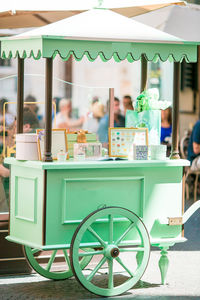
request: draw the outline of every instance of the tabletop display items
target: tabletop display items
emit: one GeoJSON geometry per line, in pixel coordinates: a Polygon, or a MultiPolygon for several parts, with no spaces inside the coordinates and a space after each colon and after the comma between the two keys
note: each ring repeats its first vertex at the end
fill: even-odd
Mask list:
{"type": "Polygon", "coordinates": [[[39,160],[37,145],[37,134],[25,133],[19,133],[21,134],[16,134],[16,159],[21,160],[39,160]]]}
{"type": "Polygon", "coordinates": [[[148,132],[147,128],[109,128],[109,156],[114,157],[129,157],[130,150],[131,151],[133,152],[133,145],[148,145],[148,132]]]}
{"type": "Polygon", "coordinates": [[[77,160],[94,160],[99,158],[100,157],[101,157],[102,150],[102,146],[101,143],[75,143],[74,146],[74,159],[77,160]]]}
{"type": "Polygon", "coordinates": [[[73,158],[74,156],[74,144],[77,143],[82,143],[80,142],[86,143],[84,142],[91,143],[98,143],[98,142],[97,138],[96,133],[88,133],[88,131],[81,130],[79,131],[67,132],[67,144],[69,156],[69,158],[73,158]],[[83,139],[84,137],[84,141],[83,139]]]}
{"type": "Polygon", "coordinates": [[[102,147],[101,143],[89,143],[88,144],[86,134],[89,132],[82,130],[80,130],[77,134],[77,143],[74,143],[73,146],[73,151],[74,159],[77,160],[91,160],[98,159],[100,156],[101,158],[102,151],[102,147]]]}
{"type": "Polygon", "coordinates": [[[166,155],[167,153],[167,146],[165,145],[151,145],[149,146],[150,150],[150,159],[153,160],[164,160],[168,157],[166,155]]]}
{"type": "Polygon", "coordinates": [[[148,132],[149,142],[150,145],[160,145],[161,125],[161,109],[165,109],[170,106],[170,101],[158,101],[159,95],[157,89],[148,89],[150,90],[145,90],[138,96],[136,101],[134,105],[134,111],[131,110],[127,110],[126,115],[126,127],[148,128],[148,132]]]}
{"type": "Polygon", "coordinates": [[[57,153],[57,160],[60,162],[66,161],[68,153],[64,151],[61,149],[61,151],[57,153]]]}
{"type": "MultiPolygon", "coordinates": [[[[68,158],[67,139],[66,129],[52,129],[52,155],[54,160],[63,161],[67,159],[68,158]]],[[[39,160],[42,160],[44,151],[44,129],[37,129],[36,131],[37,133],[37,137],[39,160]]]]}

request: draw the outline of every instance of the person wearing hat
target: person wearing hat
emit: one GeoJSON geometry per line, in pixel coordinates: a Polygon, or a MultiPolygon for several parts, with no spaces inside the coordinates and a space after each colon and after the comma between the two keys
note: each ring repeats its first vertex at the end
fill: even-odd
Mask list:
{"type": "Polygon", "coordinates": [[[82,129],[89,131],[87,132],[97,133],[99,127],[99,123],[100,119],[104,116],[104,105],[98,101],[96,102],[94,102],[91,107],[91,112],[88,116],[88,117],[84,123],[82,129]]]}

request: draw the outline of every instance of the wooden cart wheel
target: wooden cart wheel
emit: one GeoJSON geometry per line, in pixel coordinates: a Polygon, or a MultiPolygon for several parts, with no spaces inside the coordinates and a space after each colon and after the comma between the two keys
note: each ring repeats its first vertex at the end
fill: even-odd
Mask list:
{"type": "Polygon", "coordinates": [[[144,224],[138,216],[126,209],[118,207],[109,207],[97,210],[86,217],[77,228],[73,236],[70,249],[70,256],[71,266],[75,276],[80,283],[88,290],[95,294],[103,296],[113,296],[121,294],[133,287],[139,280],[142,276],[148,264],[150,252],[150,244],[148,232],[144,224]],[[79,250],[87,241],[98,244],[96,251],[90,251],[86,253],[80,253],[79,250]],[[88,255],[94,256],[88,265],[87,270],[82,270],[79,259],[88,255]]]}
{"type": "MultiPolygon", "coordinates": [[[[53,250],[48,250],[46,251],[34,248],[32,248],[28,246],[24,246],[24,254],[28,262],[33,269],[39,274],[49,279],[60,280],[66,279],[72,277],[73,273],[71,269],[70,262],[68,254],[67,249],[53,250]]],[[[81,268],[85,268],[88,264],[92,258],[91,256],[84,256],[80,261],[81,268]]],[[[85,250],[81,252],[90,251],[91,251],[91,249],[85,249],[85,250]]]]}

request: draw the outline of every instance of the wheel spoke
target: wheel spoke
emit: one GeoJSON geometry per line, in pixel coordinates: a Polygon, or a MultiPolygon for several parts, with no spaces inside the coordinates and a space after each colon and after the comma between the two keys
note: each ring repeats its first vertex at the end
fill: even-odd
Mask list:
{"type": "Polygon", "coordinates": [[[32,250],[31,248],[31,253],[34,254],[42,250],[35,248],[33,248],[32,250]]]}
{"type": "Polygon", "coordinates": [[[106,244],[96,232],[89,226],[88,229],[93,235],[93,237],[94,235],[97,239],[101,244],[101,246],[102,244],[105,248],[106,244]]]}
{"type": "Polygon", "coordinates": [[[104,263],[105,263],[106,259],[104,256],[95,268],[90,274],[87,278],[87,281],[91,281],[94,276],[96,273],[101,267],[104,263]]]}
{"type": "Polygon", "coordinates": [[[145,248],[141,247],[140,248],[138,247],[136,248],[119,248],[120,252],[144,252],[145,250],[145,248]]]}
{"type": "Polygon", "coordinates": [[[71,268],[68,254],[66,249],[63,249],[63,253],[64,253],[65,260],[69,268],[70,270],[71,268]]]}
{"type": "Polygon", "coordinates": [[[127,229],[118,239],[115,243],[117,246],[121,241],[128,233],[133,227],[134,226],[134,222],[132,222],[127,229]]]}
{"type": "Polygon", "coordinates": [[[80,257],[87,256],[91,256],[95,255],[104,254],[104,250],[100,250],[98,251],[84,252],[79,253],[78,256],[80,257]]]}
{"type": "Polygon", "coordinates": [[[46,269],[48,271],[50,271],[51,267],[56,255],[57,251],[58,250],[54,250],[48,262],[46,269]]]}
{"type": "Polygon", "coordinates": [[[108,281],[108,287],[109,289],[113,289],[114,285],[113,280],[113,259],[106,260],[108,261],[109,276],[108,281]]]}
{"type": "Polygon", "coordinates": [[[127,272],[132,278],[134,276],[132,272],[127,268],[119,257],[117,257],[116,260],[127,272]]]}
{"type": "Polygon", "coordinates": [[[112,245],[113,241],[113,217],[110,213],[109,218],[109,241],[112,245]]]}

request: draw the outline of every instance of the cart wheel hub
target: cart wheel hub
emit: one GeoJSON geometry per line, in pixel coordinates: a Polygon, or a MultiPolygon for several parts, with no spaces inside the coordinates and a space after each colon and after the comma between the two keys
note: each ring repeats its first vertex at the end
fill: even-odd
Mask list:
{"type": "Polygon", "coordinates": [[[118,257],[120,252],[117,246],[115,245],[109,245],[106,247],[105,256],[109,259],[118,257]]]}
{"type": "Polygon", "coordinates": [[[119,253],[119,249],[117,248],[113,248],[111,251],[111,256],[114,258],[118,257],[120,252],[119,253]]]}

